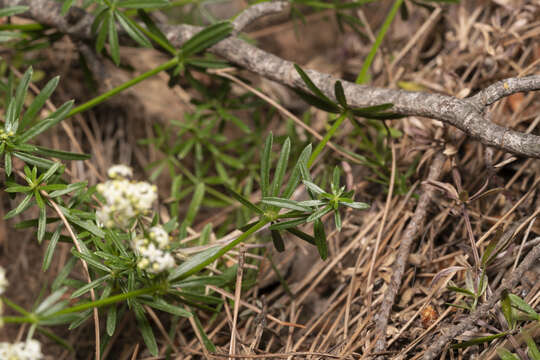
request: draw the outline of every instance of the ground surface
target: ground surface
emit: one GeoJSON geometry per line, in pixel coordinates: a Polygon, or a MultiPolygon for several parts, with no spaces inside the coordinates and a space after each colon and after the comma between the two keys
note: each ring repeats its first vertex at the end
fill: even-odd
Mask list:
{"type": "MultiPolygon", "coordinates": [[[[326,165],[346,163],[346,179],[356,190],[356,200],[371,203],[370,210],[345,212],[342,232],[331,231],[332,220],[328,218],[329,256],[323,263],[314,249],[291,238],[284,253],[268,252],[290,291],[285,291],[266,256],[252,262],[259,268],[256,285],[241,294],[237,352],[249,358],[361,358],[375,351],[376,323],[396,265],[401,242],[409,236],[408,228],[422,194],[429,186],[423,184],[431,168],[438,165],[441,176],[434,183],[422,223],[414,239],[385,333],[387,342],[385,358],[416,359],[451,325],[466,321],[470,312],[445,305],[459,302],[459,295],[446,289],[449,279],[463,288],[467,269],[474,261],[469,241],[472,235],[481,255],[497,231],[507,234],[514,224],[520,225],[508,247],[488,269],[488,296],[540,240],[540,222],[534,220],[540,207],[540,161],[518,158],[501,165],[510,155],[487,148],[452,128],[428,119],[410,117],[392,121],[390,125],[401,133],[390,146],[383,138],[382,153],[386,154],[385,167],[376,168],[352,162],[329,149],[314,172],[321,172],[326,165]],[[471,195],[493,189],[499,190],[466,204],[467,213],[443,188],[455,184],[460,177],[462,189],[471,195]],[[396,183],[403,185],[388,196],[388,185],[376,183],[378,170],[390,179],[393,147],[396,183]],[[265,320],[244,304],[252,304],[280,320],[265,320]],[[466,221],[470,220],[471,232],[467,233],[466,221]]],[[[432,12],[415,6],[407,20],[397,19],[373,64],[371,83],[375,86],[435,92],[465,97],[494,82],[509,77],[540,73],[540,4],[536,1],[463,1],[432,12]]],[[[94,184],[112,163],[131,163],[139,172],[162,155],[136,143],[151,134],[153,122],[165,123],[171,119],[182,120],[193,93],[168,89],[165,77],[156,76],[90,112],[68,122],[79,144],[71,143],[60,126],[40,141],[54,148],[77,150],[77,146],[92,154],[93,171],[86,165],[72,163],[72,176],[94,184]]],[[[348,29],[341,34],[331,11],[306,16],[306,26],[279,15],[254,26],[247,33],[261,48],[311,69],[354,80],[369,49],[369,37],[378,30],[390,3],[368,5],[359,16],[368,18],[367,40],[348,29]]],[[[10,285],[7,296],[28,309],[47,282],[51,282],[66,260],[71,245],[62,243],[49,273],[39,271],[44,250],[31,233],[13,229],[14,220],[0,223],[0,264],[7,269],[10,285]]],[[[47,74],[60,74],[63,80],[55,104],[71,98],[85,99],[81,70],[71,42],[66,38],[44,52],[37,66],[47,74]]],[[[539,135],[540,93],[517,94],[498,102],[488,111],[492,122],[539,135]]],[[[76,347],[76,356],[42,338],[49,359],[90,359],[93,355],[93,323],[89,323],[73,331],[54,329],[76,347]]],[[[127,318],[103,355],[109,359],[149,358],[131,319],[127,318]]],[[[378,131],[361,120],[365,128],[363,141],[354,125],[346,123],[333,142],[368,158],[374,153],[366,148],[377,140],[378,131]]],[[[209,335],[221,354],[229,354],[232,303],[211,323],[209,314],[200,314],[209,335]]],[[[178,322],[173,338],[177,358],[205,358],[200,344],[187,320],[178,322]]],[[[445,350],[441,358],[497,358],[493,350],[501,345],[511,349],[520,343],[519,336],[461,350],[445,350]]],[[[512,291],[537,309],[540,301],[540,264],[537,260],[512,291]]],[[[263,92],[301,114],[307,107],[286,88],[244,72],[263,92]]],[[[456,340],[464,340],[504,330],[496,307],[456,340]]],[[[162,62],[161,54],[124,48],[121,54],[139,73],[162,62]]],[[[219,219],[222,210],[206,208],[193,227],[198,232],[208,218],[219,219]]],[[[107,62],[111,84],[119,83],[133,75],[127,70],[117,71],[107,62]]],[[[326,115],[314,110],[312,128],[324,135],[326,115]]],[[[283,118],[276,114],[271,126],[276,134],[285,133],[283,118]]],[[[1,337],[12,340],[21,332],[19,327],[8,326],[1,337]]],[[[1,216],[16,204],[2,192],[1,216]]],[[[162,176],[155,181],[166,190],[170,180],[162,176]]],[[[159,343],[164,350],[168,343],[162,336],[159,343]]],[[[165,316],[161,320],[168,330],[169,322],[165,316]]],[[[233,253],[229,261],[236,261],[239,253],[233,253]]]]}

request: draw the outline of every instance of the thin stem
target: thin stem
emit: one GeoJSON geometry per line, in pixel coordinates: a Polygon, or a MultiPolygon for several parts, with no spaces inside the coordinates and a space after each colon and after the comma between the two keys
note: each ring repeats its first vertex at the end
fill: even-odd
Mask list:
{"type": "Polygon", "coordinates": [[[41,24],[37,23],[31,23],[27,24],[0,24],[0,30],[12,30],[31,31],[38,31],[46,29],[46,27],[41,24]]]}
{"type": "Polygon", "coordinates": [[[24,316],[2,316],[4,317],[0,317],[1,321],[5,323],[33,323],[37,321],[37,318],[31,317],[32,316],[28,316],[22,317],[24,316]]]}
{"type": "Polygon", "coordinates": [[[128,81],[105,93],[96,97],[81,105],[71,110],[67,117],[70,117],[74,115],[87,110],[95,106],[111,97],[132,86],[148,78],[161,72],[171,68],[178,64],[179,61],[176,57],[159,66],[128,81]]]}
{"type": "Polygon", "coordinates": [[[147,36],[163,48],[174,56],[176,56],[177,50],[168,43],[166,42],[161,38],[136,22],[134,22],[135,26],[140,30],[147,36]]]}
{"type": "Polygon", "coordinates": [[[343,121],[344,121],[348,114],[348,112],[343,112],[338,118],[324,137],[314,150],[307,164],[308,168],[310,168],[313,163],[323,149],[329,141],[330,139],[337,130],[343,121]]]}
{"type": "Polygon", "coordinates": [[[200,271],[222,256],[237,245],[262,228],[271,221],[264,216],[262,219],[237,238],[224,246],[215,254],[211,257],[203,261],[193,268],[185,273],[181,276],[175,279],[175,281],[179,281],[184,279],[200,271]]]}
{"type": "Polygon", "coordinates": [[[10,307],[20,313],[27,316],[27,317],[31,316],[31,313],[25,310],[25,309],[14,303],[5,297],[2,297],[1,301],[3,301],[10,307]]]}
{"type": "Polygon", "coordinates": [[[396,0],[393,5],[384,22],[376,38],[374,43],[371,48],[370,51],[365,60],[356,81],[357,84],[362,84],[367,82],[368,73],[369,69],[380,46],[394,18],[403,2],[403,0],[396,0]]]}
{"type": "Polygon", "coordinates": [[[152,286],[154,287],[145,288],[125,293],[112,296],[107,298],[85,303],[71,307],[63,309],[45,317],[45,319],[54,317],[60,315],[83,311],[88,309],[101,307],[126,300],[126,299],[133,298],[138,296],[152,293],[158,290],[161,286],[152,286]]]}

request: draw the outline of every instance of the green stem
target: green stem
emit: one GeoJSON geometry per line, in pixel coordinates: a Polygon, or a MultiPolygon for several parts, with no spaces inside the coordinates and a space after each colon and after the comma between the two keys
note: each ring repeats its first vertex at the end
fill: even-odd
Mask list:
{"type": "Polygon", "coordinates": [[[90,302],[63,309],[45,317],[45,319],[54,317],[60,315],[64,314],[68,314],[98,307],[102,307],[108,305],[126,300],[126,299],[133,298],[138,296],[152,293],[158,290],[161,286],[152,286],[154,287],[145,288],[129,292],[90,302]]]}
{"type": "Polygon", "coordinates": [[[21,317],[23,316],[2,316],[0,319],[5,323],[33,323],[38,319],[30,316],[21,317]]]}
{"type": "Polygon", "coordinates": [[[403,0],[395,0],[395,1],[382,26],[369,53],[364,62],[360,72],[356,80],[356,84],[361,84],[367,82],[368,73],[369,69],[380,46],[394,18],[403,2],[403,0]]]}
{"type": "Polygon", "coordinates": [[[140,25],[136,22],[134,22],[134,23],[139,30],[140,30],[147,36],[167,51],[174,56],[176,56],[176,49],[166,42],[161,38],[155,34],[144,27],[140,25]]]}
{"type": "Polygon", "coordinates": [[[32,31],[38,31],[46,29],[46,27],[38,23],[31,23],[29,24],[0,24],[0,30],[13,30],[32,31]]]}
{"type": "Polygon", "coordinates": [[[74,115],[87,110],[95,106],[111,97],[132,86],[148,78],[161,72],[171,68],[178,64],[178,58],[174,58],[155,68],[132,79],[107,92],[94,98],[83,104],[71,110],[67,117],[70,117],[74,115]]]}
{"type": "Polygon", "coordinates": [[[262,228],[271,221],[264,216],[262,219],[237,238],[231,242],[224,246],[216,253],[211,257],[203,261],[193,268],[174,280],[179,281],[184,279],[200,271],[222,256],[237,245],[262,228]]]}
{"type": "Polygon", "coordinates": [[[342,123],[346,118],[348,114],[347,110],[346,112],[342,113],[334,123],[330,129],[324,137],[319,143],[312,153],[307,165],[309,169],[313,163],[323,149],[337,130],[342,123]]]}
{"type": "Polygon", "coordinates": [[[28,317],[32,316],[31,315],[31,313],[27,311],[23,308],[9,300],[8,298],[4,297],[2,297],[0,301],[4,301],[7,305],[16,311],[28,317]]]}

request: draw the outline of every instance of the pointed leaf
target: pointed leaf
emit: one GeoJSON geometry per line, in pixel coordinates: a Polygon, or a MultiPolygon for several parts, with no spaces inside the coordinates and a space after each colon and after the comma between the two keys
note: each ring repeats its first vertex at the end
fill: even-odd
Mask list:
{"type": "Polygon", "coordinates": [[[20,126],[23,130],[29,125],[30,125],[41,109],[45,103],[50,97],[56,88],[59,82],[60,77],[56,76],[49,81],[42,89],[28,108],[25,113],[22,119],[20,126]]]}
{"type": "Polygon", "coordinates": [[[151,48],[153,46],[148,39],[137,27],[134,22],[121,12],[118,11],[114,14],[119,23],[129,36],[134,40],[140,45],[147,48],[151,48]]]}
{"type": "Polygon", "coordinates": [[[297,64],[293,64],[296,70],[306,85],[314,95],[325,102],[334,104],[333,103],[313,82],[305,72],[297,64]]]}
{"type": "Polygon", "coordinates": [[[227,188],[228,193],[243,205],[251,210],[256,213],[260,214],[264,214],[264,211],[258,207],[246,198],[244,197],[240,194],[230,188],[227,188]]]}
{"type": "Polygon", "coordinates": [[[319,219],[315,221],[314,226],[314,236],[317,249],[322,260],[326,260],[328,253],[326,236],[324,228],[324,224],[319,219]]]}
{"type": "Polygon", "coordinates": [[[282,194],[282,198],[290,198],[296,189],[300,181],[301,177],[301,167],[307,167],[307,163],[311,155],[312,147],[311,143],[305,147],[300,155],[296,164],[291,174],[287,185],[282,194]]]}
{"type": "Polygon", "coordinates": [[[300,203],[296,201],[288,199],[285,199],[277,197],[265,197],[260,201],[264,204],[270,205],[272,206],[276,206],[280,208],[284,208],[293,210],[297,210],[303,212],[309,211],[312,210],[308,207],[300,205],[300,203]]]}
{"type": "Polygon", "coordinates": [[[284,143],[277,163],[275,173],[274,171],[274,176],[271,189],[271,195],[275,197],[279,195],[279,193],[287,167],[288,162],[290,153],[291,143],[289,138],[287,138],[284,143]]]}
{"type": "Polygon", "coordinates": [[[154,334],[151,326],[146,317],[142,306],[137,302],[133,302],[133,309],[139,330],[141,334],[149,352],[154,356],[158,356],[158,349],[154,334]]]}
{"type": "Polygon", "coordinates": [[[265,146],[261,158],[261,187],[262,197],[265,197],[269,195],[270,171],[270,161],[271,152],[273,141],[273,135],[271,132],[267,137],[265,142],[265,146]]]}
{"type": "Polygon", "coordinates": [[[116,65],[119,67],[120,63],[119,44],[118,35],[114,18],[114,13],[111,9],[111,15],[106,19],[108,23],[104,24],[108,26],[108,40],[110,47],[110,53],[111,57],[116,65]]]}
{"type": "Polygon", "coordinates": [[[341,106],[345,109],[348,107],[343,87],[341,81],[336,81],[335,84],[335,88],[334,93],[335,91],[335,96],[341,106]]]}
{"type": "Polygon", "coordinates": [[[274,246],[278,252],[283,252],[285,249],[285,247],[283,239],[279,231],[275,230],[271,230],[271,235],[274,246]]]}
{"type": "Polygon", "coordinates": [[[228,21],[219,22],[208,27],[204,29],[187,41],[184,44],[181,49],[184,57],[188,57],[192,55],[200,52],[220,41],[225,38],[231,33],[233,29],[233,25],[228,21]]]}
{"type": "Polygon", "coordinates": [[[1,9],[0,10],[0,18],[5,17],[12,16],[29,10],[30,8],[27,6],[13,6],[1,9]]]}

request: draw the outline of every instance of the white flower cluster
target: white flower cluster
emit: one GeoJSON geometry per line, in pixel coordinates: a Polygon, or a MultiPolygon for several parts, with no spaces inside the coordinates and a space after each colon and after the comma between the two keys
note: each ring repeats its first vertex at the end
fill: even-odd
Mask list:
{"type": "Polygon", "coordinates": [[[153,202],[157,199],[157,187],[146,182],[137,182],[128,180],[126,177],[132,175],[132,169],[123,165],[115,165],[109,169],[108,174],[111,179],[104,183],[98,184],[97,191],[105,198],[106,202],[100,209],[96,211],[96,217],[99,224],[108,228],[117,227],[126,228],[129,224],[129,222],[134,216],[147,214],[150,210],[153,202]]]}
{"type": "Polygon", "coordinates": [[[118,165],[114,165],[108,169],[107,174],[109,178],[114,179],[120,179],[131,178],[133,175],[133,171],[131,167],[125,165],[119,164],[118,165]]]}
{"type": "Polygon", "coordinates": [[[25,342],[20,342],[12,344],[11,343],[3,342],[0,343],[0,359],[11,360],[38,360],[43,359],[43,355],[41,351],[41,344],[36,340],[31,339],[25,342]]]}
{"type": "Polygon", "coordinates": [[[6,277],[6,272],[4,268],[0,266],[0,295],[4,293],[9,283],[6,277]]]}
{"type": "Polygon", "coordinates": [[[155,226],[150,228],[147,236],[139,234],[133,239],[133,246],[134,250],[140,257],[138,264],[139,268],[150,273],[156,274],[172,268],[175,266],[175,261],[169,250],[170,239],[166,231],[160,226],[155,226]]]}

